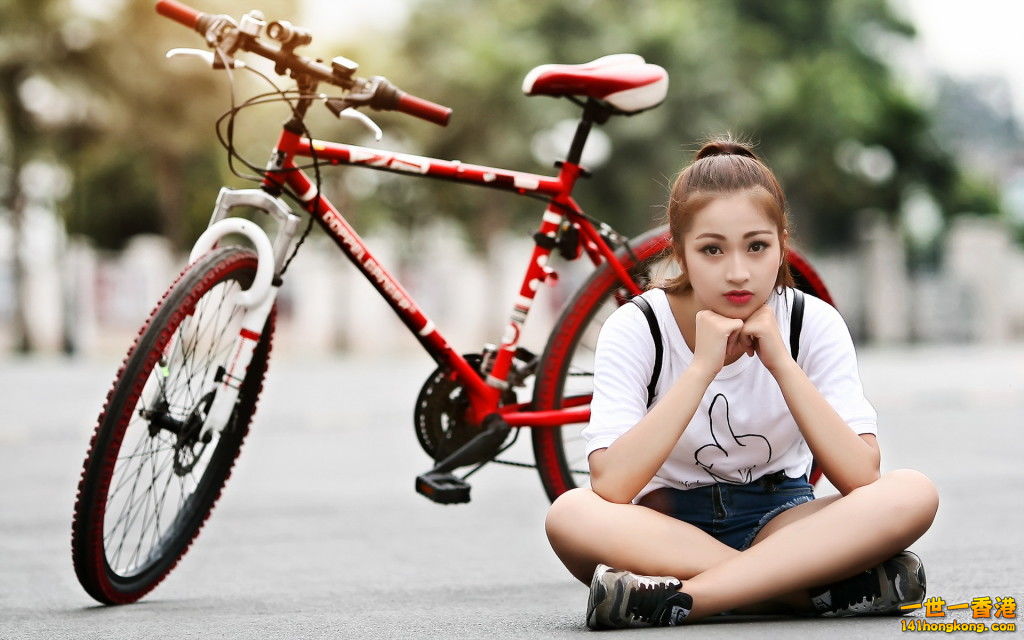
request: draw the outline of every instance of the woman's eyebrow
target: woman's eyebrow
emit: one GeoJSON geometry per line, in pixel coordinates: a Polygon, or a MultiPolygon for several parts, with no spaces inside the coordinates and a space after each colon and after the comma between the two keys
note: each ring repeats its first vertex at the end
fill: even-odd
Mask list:
{"type": "MultiPolygon", "coordinates": [[[[761,234],[769,234],[773,232],[769,230],[758,230],[756,231],[751,231],[744,234],[743,238],[746,238],[761,234]]],[[[725,236],[715,233],[708,232],[700,235],[694,239],[699,239],[705,237],[710,237],[725,240],[725,236]]]]}

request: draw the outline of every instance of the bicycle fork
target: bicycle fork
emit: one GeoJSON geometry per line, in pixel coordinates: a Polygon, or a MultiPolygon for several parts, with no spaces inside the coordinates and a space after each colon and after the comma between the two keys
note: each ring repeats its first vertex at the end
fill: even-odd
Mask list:
{"type": "MultiPolygon", "coordinates": [[[[293,242],[300,220],[281,200],[259,189],[234,190],[222,188],[218,196],[208,228],[196,241],[189,258],[190,265],[216,246],[226,235],[237,234],[245,236],[255,248],[258,261],[256,274],[249,288],[234,292],[234,303],[244,308],[240,329],[225,363],[207,384],[214,384],[213,396],[206,413],[199,439],[204,442],[214,430],[220,432],[227,426],[237,401],[241,385],[278,293],[281,282],[280,275],[286,255],[293,242]],[[231,209],[240,206],[249,207],[267,213],[277,220],[278,226],[273,243],[261,227],[247,219],[229,216],[231,209]]],[[[174,345],[170,345],[167,353],[174,353],[174,345]]]]}

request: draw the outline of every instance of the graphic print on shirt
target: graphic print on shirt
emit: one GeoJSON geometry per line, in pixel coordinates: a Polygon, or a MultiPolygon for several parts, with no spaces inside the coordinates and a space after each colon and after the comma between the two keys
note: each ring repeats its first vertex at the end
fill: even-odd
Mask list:
{"type": "Polygon", "coordinates": [[[694,455],[696,464],[705,470],[715,481],[730,484],[746,484],[752,481],[753,470],[760,465],[766,465],[771,459],[772,452],[770,443],[766,437],[758,434],[745,434],[737,435],[733,432],[729,417],[729,405],[727,397],[719,392],[713,399],[708,412],[710,432],[713,441],[696,449],[694,455]],[[727,458],[734,457],[750,463],[734,471],[728,471],[727,458]]]}

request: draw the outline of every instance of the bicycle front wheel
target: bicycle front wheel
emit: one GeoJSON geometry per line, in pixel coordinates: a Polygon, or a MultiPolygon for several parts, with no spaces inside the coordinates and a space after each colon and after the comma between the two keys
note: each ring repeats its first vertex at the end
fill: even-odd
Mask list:
{"type": "Polygon", "coordinates": [[[214,250],[185,269],[151,314],[126,357],[102,410],[85,460],[74,511],[72,530],[72,560],[79,582],[94,599],[110,605],[136,601],[160,583],[182,557],[208,517],[227,479],[249,426],[264,379],[274,327],[274,309],[269,316],[241,385],[233,413],[224,428],[201,438],[201,429],[240,331],[244,309],[235,302],[236,294],[252,285],[258,263],[255,253],[243,247],[227,247],[214,250]]]}

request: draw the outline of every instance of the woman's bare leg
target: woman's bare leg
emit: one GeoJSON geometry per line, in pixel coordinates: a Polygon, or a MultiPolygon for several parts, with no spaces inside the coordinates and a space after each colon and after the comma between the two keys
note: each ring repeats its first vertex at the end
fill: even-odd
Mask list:
{"type": "MultiPolygon", "coordinates": [[[[731,599],[716,583],[703,578],[692,588],[698,576],[761,547],[765,541],[798,522],[809,518],[845,498],[837,495],[815,500],[787,510],[767,523],[754,539],[750,548],[742,553],[718,541],[698,528],[645,507],[608,503],[588,489],[573,490],[558,498],[549,511],[546,524],[549,540],[556,554],[576,578],[587,585],[598,562],[646,575],[668,575],[687,581],[683,590],[693,596],[695,591],[708,600],[698,604],[695,596],[695,612],[688,621],[725,610],[760,613],[810,610],[808,587],[836,581],[873,566],[908,546],[929,527],[937,504],[937,495],[929,480],[918,472],[900,470],[886,475],[885,495],[897,493],[896,505],[878,505],[869,512],[869,521],[879,522],[878,532],[896,530],[900,538],[900,516],[910,516],[905,512],[917,510],[920,532],[912,536],[903,535],[907,542],[888,553],[876,549],[872,561],[824,563],[829,567],[839,564],[838,572],[822,571],[818,579],[797,579],[798,586],[784,591],[784,584],[772,579],[760,591],[740,590],[738,599],[731,599]],[[892,519],[884,515],[902,509],[906,510],[892,519]],[[909,485],[911,496],[903,495],[902,484],[909,485]]],[[[851,510],[844,507],[839,515],[827,518],[825,528],[834,528],[837,517],[842,531],[849,529],[842,521],[851,510]]],[[[796,562],[802,566],[810,556],[798,540],[795,545],[800,555],[796,562]]],[[[836,547],[830,533],[817,540],[829,550],[836,547]]],[[[880,481],[852,492],[847,498],[877,485],[880,481]]],[[[858,499],[852,511],[859,511],[863,500],[858,499]]],[[[755,556],[769,556],[774,552],[770,549],[755,556]]],[[[783,545],[793,547],[793,540],[784,541],[783,545]]],[[[859,522],[864,525],[865,519],[857,515],[859,522]]],[[[815,532],[822,526],[814,526],[810,531],[815,532]]],[[[915,529],[912,518],[909,527],[915,529]]]]}
{"type": "MultiPolygon", "coordinates": [[[[720,542],[699,528],[646,507],[607,502],[588,489],[575,489],[558,497],[549,511],[546,522],[548,538],[556,554],[574,576],[588,586],[596,565],[600,563],[646,575],[674,576],[682,580],[687,580],[742,553],[720,542]]],[[[811,609],[809,597],[805,589],[792,594],[777,595],[760,604],[756,612],[787,612],[811,609]]],[[[755,545],[773,530],[771,525],[794,507],[768,523],[753,541],[755,545]]],[[[827,500],[823,499],[799,506],[806,506],[827,500]]]]}
{"type": "Polygon", "coordinates": [[[686,582],[684,591],[693,597],[694,607],[686,621],[691,622],[716,613],[764,601],[778,594],[788,593],[845,578],[872,567],[909,546],[930,527],[938,507],[938,495],[933,483],[920,472],[904,469],[885,474],[876,482],[857,489],[804,517],[785,524],[745,551],[709,568],[686,582]]]}
{"type": "MultiPolygon", "coordinates": [[[[803,588],[781,597],[777,597],[762,603],[756,603],[735,608],[730,611],[739,614],[767,614],[785,612],[813,612],[814,608],[810,600],[808,589],[803,588]]],[[[804,518],[822,509],[843,496],[836,494],[806,502],[786,510],[773,518],[766,523],[751,542],[751,547],[760,543],[766,538],[788,524],[804,518]]]]}
{"type": "Polygon", "coordinates": [[[646,575],[674,576],[683,579],[692,577],[740,553],[718,541],[697,527],[643,506],[607,502],[589,489],[575,489],[560,496],[550,508],[546,521],[547,535],[555,553],[576,578],[588,586],[597,563],[602,563],[646,575]]]}

